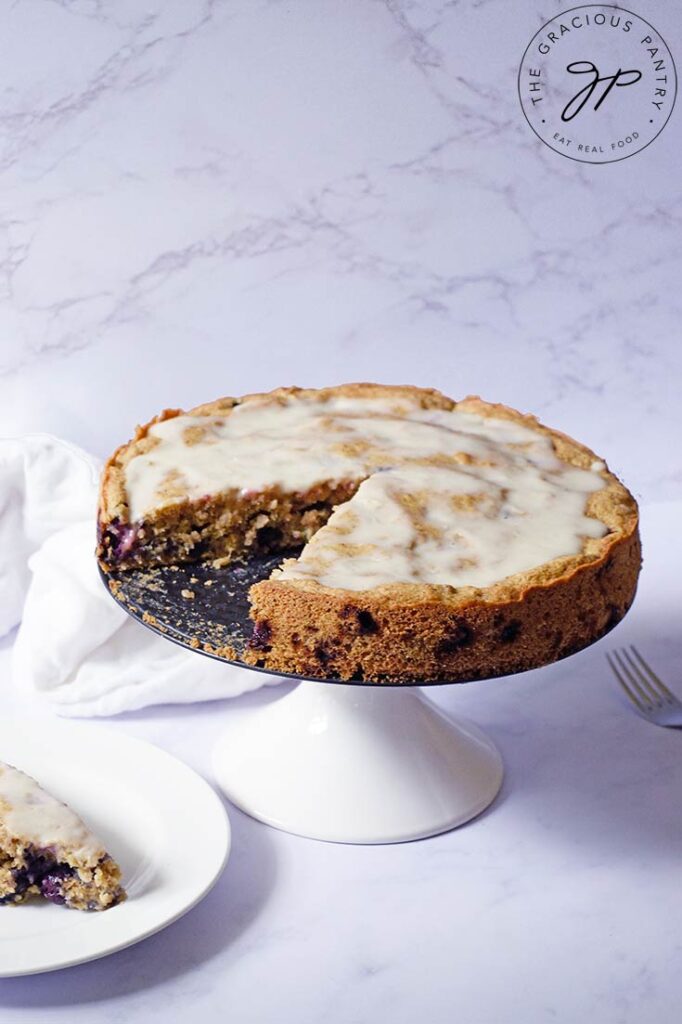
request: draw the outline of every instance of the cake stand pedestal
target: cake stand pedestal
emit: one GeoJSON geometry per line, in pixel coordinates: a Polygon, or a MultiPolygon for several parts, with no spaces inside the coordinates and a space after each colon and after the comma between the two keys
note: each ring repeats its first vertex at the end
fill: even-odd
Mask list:
{"type": "MultiPolygon", "coordinates": [[[[296,689],[260,708],[231,708],[228,721],[213,751],[215,780],[229,799],[248,814],[278,829],[325,841],[365,844],[402,842],[434,835],[463,824],[482,812],[494,800],[503,779],[502,759],[492,742],[474,725],[450,718],[419,691],[420,682],[392,685],[285,676],[300,681],[296,689]]],[[[114,598],[134,617],[165,638],[196,652],[251,669],[238,659],[252,635],[247,592],[255,581],[266,578],[282,558],[281,554],[219,569],[207,565],[112,572],[101,569],[102,576],[114,598]],[[234,658],[217,653],[228,648],[235,652],[234,658]]]]}
{"type": "Polygon", "coordinates": [[[257,709],[234,711],[213,752],[214,776],[229,799],[248,814],[284,831],[327,841],[365,844],[401,842],[431,836],[462,824],[482,812],[496,796],[503,778],[502,760],[495,746],[476,726],[452,720],[414,687],[327,685],[306,680],[287,695],[257,709]]]}

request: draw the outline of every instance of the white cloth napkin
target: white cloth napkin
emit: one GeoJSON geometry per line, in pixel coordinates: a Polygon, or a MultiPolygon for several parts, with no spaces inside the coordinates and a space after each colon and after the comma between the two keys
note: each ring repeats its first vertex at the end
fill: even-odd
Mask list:
{"type": "Polygon", "coordinates": [[[16,439],[0,439],[0,637],[20,624],[13,651],[13,681],[16,686],[32,689],[45,698],[58,714],[66,716],[107,716],[156,704],[202,701],[238,695],[276,679],[228,665],[188,652],[152,633],[130,617],[114,602],[100,580],[94,555],[96,498],[100,465],[97,460],[76,447],[50,435],[36,434],[16,439]]]}

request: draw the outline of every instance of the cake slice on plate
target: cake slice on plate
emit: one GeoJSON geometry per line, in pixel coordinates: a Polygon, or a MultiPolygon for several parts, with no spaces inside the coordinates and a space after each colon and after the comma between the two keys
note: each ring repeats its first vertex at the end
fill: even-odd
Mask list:
{"type": "Polygon", "coordinates": [[[125,892],[120,883],[121,873],[119,866],[74,811],[47,792],[30,775],[0,761],[0,904],[22,903],[31,895],[41,896],[53,903],[80,910],[105,910],[125,899],[125,892]]]}

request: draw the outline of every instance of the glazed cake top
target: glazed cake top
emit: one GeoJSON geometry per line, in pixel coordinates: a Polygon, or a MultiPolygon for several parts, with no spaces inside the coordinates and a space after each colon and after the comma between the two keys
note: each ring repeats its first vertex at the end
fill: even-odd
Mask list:
{"type": "Polygon", "coordinates": [[[88,864],[94,864],[106,853],[101,844],[85,825],[76,813],[45,790],[30,775],[0,761],[0,824],[10,837],[23,843],[29,843],[41,849],[51,848],[67,850],[74,856],[88,864]]]}
{"type": "Polygon", "coordinates": [[[580,554],[587,538],[599,539],[610,531],[602,520],[586,513],[589,496],[605,486],[609,477],[604,463],[590,457],[580,468],[557,457],[550,432],[528,426],[518,418],[467,409],[424,406],[418,389],[370,393],[295,392],[253,397],[222,412],[206,407],[154,423],[146,432],[147,447],[124,462],[124,481],[131,522],[167,505],[232,490],[245,495],[276,489],[289,493],[304,492],[322,482],[356,481],[360,486],[352,498],[336,509],[328,523],[315,534],[298,559],[287,560],[272,578],[313,580],[324,586],[360,591],[389,583],[425,583],[480,588],[562,557],[580,554]]]}

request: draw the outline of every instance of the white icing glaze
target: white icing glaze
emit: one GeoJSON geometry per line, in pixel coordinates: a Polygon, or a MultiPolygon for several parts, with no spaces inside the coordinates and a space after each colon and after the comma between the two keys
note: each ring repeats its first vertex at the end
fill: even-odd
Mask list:
{"type": "Polygon", "coordinates": [[[334,397],[325,402],[313,397],[292,397],[279,404],[257,401],[237,406],[229,416],[182,416],[159,423],[149,430],[157,445],[127,463],[126,484],[132,519],[184,497],[194,499],[228,489],[254,493],[276,485],[286,492],[305,491],[320,481],[362,480],[356,495],[337,509],[296,560],[288,560],[273,579],[314,579],[326,586],[360,590],[387,583],[415,582],[482,587],[562,556],[580,553],[585,537],[602,537],[608,530],[603,523],[585,515],[586,495],[604,486],[601,461],[594,460],[589,471],[570,467],[556,457],[550,438],[511,420],[484,417],[456,410],[424,409],[410,399],[334,397]],[[196,443],[186,444],[188,428],[204,427],[204,436],[196,443]],[[174,486],[166,497],[162,490],[170,475],[174,486]]]}
{"type": "Polygon", "coordinates": [[[11,766],[0,762],[0,822],[15,839],[32,844],[40,848],[54,847],[68,850],[85,863],[92,865],[98,861],[105,851],[98,839],[92,834],[74,811],[47,792],[30,776],[11,766]]]}
{"type": "Polygon", "coordinates": [[[378,473],[363,482],[353,499],[337,509],[328,522],[311,540],[297,560],[289,560],[272,578],[287,579],[311,578],[328,587],[362,590],[388,583],[405,582],[485,587],[514,574],[526,571],[560,556],[580,553],[583,537],[603,537],[607,527],[595,519],[584,515],[586,493],[595,479],[553,479],[554,473],[540,478],[527,468],[515,469],[511,487],[509,477],[493,467],[477,467],[477,476],[421,466],[378,473]],[[401,497],[422,493],[428,487],[428,499],[417,519],[400,504],[401,497]],[[480,495],[474,510],[453,507],[452,498],[466,494],[480,495]]]}

